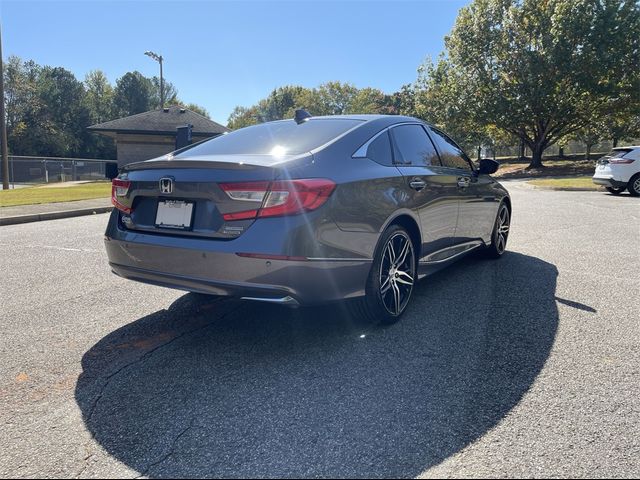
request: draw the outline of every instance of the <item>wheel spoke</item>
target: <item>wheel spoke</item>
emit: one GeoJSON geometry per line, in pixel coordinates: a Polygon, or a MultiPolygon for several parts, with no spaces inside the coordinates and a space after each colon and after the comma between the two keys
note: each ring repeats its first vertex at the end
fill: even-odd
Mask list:
{"type": "Polygon", "coordinates": [[[398,286],[395,284],[393,284],[394,301],[395,305],[395,311],[392,313],[398,314],[400,311],[400,292],[398,286]]]}
{"type": "Polygon", "coordinates": [[[390,277],[387,277],[380,287],[380,293],[384,296],[391,287],[390,277]]]}
{"type": "Polygon", "coordinates": [[[504,236],[501,233],[498,237],[498,243],[497,241],[498,250],[501,251],[505,248],[505,244],[506,245],[504,236]]]}
{"type": "Polygon", "coordinates": [[[408,285],[413,285],[414,280],[412,276],[408,273],[403,271],[398,270],[397,272],[399,276],[396,279],[397,282],[402,283],[408,285]]]}
{"type": "Polygon", "coordinates": [[[397,267],[403,264],[405,261],[410,248],[409,249],[410,244],[409,240],[405,239],[405,243],[399,255],[398,260],[393,264],[397,267]]]}
{"type": "Polygon", "coordinates": [[[387,250],[389,258],[391,265],[395,265],[396,255],[395,256],[395,251],[393,247],[392,242],[389,242],[387,245],[387,250]]]}

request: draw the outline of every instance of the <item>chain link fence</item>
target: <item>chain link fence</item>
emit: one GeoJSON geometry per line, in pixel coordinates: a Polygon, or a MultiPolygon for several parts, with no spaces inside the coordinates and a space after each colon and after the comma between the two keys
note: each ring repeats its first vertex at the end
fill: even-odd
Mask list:
{"type": "MultiPolygon", "coordinates": [[[[24,184],[36,184],[75,181],[112,179],[118,174],[117,160],[106,160],[75,158],[41,157],[37,156],[9,156],[9,182],[12,186],[24,184]]],[[[482,157],[517,158],[519,154],[519,146],[483,148],[482,157]]],[[[563,155],[577,157],[585,153],[585,146],[578,142],[568,142],[563,149],[563,155]]],[[[593,146],[591,150],[591,157],[595,158],[609,151],[612,147],[612,143],[605,141],[593,146]]],[[[559,147],[555,145],[545,151],[544,157],[556,157],[559,153],[559,147]]],[[[621,142],[619,146],[630,144],[639,144],[637,139],[635,143],[621,142]]],[[[524,155],[531,155],[527,148],[524,155]]]]}
{"type": "Polygon", "coordinates": [[[40,157],[29,156],[8,156],[9,168],[9,183],[14,186],[18,184],[36,184],[88,180],[98,180],[111,179],[117,175],[118,168],[116,160],[105,160],[74,158],[40,157]]]}
{"type": "MultiPolygon", "coordinates": [[[[562,149],[562,155],[558,144],[553,145],[545,150],[543,154],[543,158],[558,158],[556,157],[583,158],[586,154],[586,147],[583,143],[576,141],[564,142],[562,149]]],[[[507,146],[485,147],[482,152],[483,156],[490,158],[494,156],[497,158],[509,158],[516,159],[520,154],[520,146],[519,145],[507,146]]],[[[613,141],[603,141],[591,146],[589,155],[591,159],[599,157],[611,151],[613,145],[613,141]]],[[[629,140],[619,141],[617,145],[619,147],[627,145],[637,145],[640,141],[639,139],[627,139],[629,140]]],[[[530,149],[525,147],[525,157],[531,157],[531,153],[530,149]]]]}

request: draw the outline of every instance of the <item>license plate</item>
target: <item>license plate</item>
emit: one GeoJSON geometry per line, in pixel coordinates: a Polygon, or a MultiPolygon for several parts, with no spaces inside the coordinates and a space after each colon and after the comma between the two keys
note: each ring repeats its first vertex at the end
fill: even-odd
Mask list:
{"type": "Polygon", "coordinates": [[[191,224],[193,208],[194,203],[178,200],[168,200],[164,201],[159,201],[156,218],[156,226],[164,228],[176,228],[183,229],[190,228],[191,224]]]}

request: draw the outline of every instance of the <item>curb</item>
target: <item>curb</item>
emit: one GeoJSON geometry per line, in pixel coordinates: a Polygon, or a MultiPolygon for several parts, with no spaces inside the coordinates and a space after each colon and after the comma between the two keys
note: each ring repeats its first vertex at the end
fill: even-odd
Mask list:
{"type": "Polygon", "coordinates": [[[0,217],[0,226],[28,223],[42,221],[59,219],[90,215],[110,212],[113,208],[111,205],[106,207],[90,208],[43,213],[23,215],[8,217],[0,217]]]}
{"type": "Polygon", "coordinates": [[[584,191],[591,192],[600,192],[600,193],[605,191],[604,187],[600,188],[575,187],[562,187],[541,185],[537,185],[527,182],[528,187],[529,186],[535,189],[557,191],[565,191],[572,192],[579,191],[586,192],[584,191]]]}
{"type": "Polygon", "coordinates": [[[549,190],[556,191],[579,192],[603,192],[605,189],[592,189],[576,187],[550,187],[533,185],[534,189],[549,190]]]}

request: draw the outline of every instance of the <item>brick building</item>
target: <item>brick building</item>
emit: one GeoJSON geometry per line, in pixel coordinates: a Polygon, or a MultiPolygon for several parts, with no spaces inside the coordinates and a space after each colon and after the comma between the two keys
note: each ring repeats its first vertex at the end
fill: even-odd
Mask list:
{"type": "Polygon", "coordinates": [[[134,162],[154,158],[175,150],[177,128],[192,124],[192,143],[220,135],[229,131],[229,129],[197,113],[179,106],[171,106],[134,115],[87,127],[89,131],[113,138],[116,143],[118,167],[134,162]]]}

